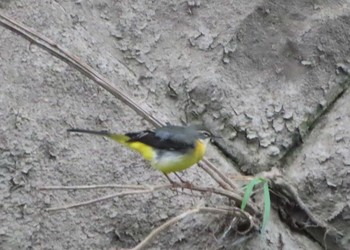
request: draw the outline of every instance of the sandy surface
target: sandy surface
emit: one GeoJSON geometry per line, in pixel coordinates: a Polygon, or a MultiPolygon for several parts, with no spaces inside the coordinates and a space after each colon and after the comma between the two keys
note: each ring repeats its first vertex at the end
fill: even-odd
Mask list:
{"type": "MultiPolygon", "coordinates": [[[[240,1],[77,1],[6,1],[0,2],[1,12],[41,33],[81,58],[111,81],[143,107],[162,121],[176,124],[202,122],[213,132],[225,138],[209,148],[208,158],[230,176],[240,173],[258,173],[276,167],[284,173],[285,178],[297,188],[303,201],[317,217],[340,232],[339,241],[327,249],[350,249],[350,199],[349,195],[350,155],[350,94],[347,90],[350,70],[350,7],[347,1],[240,1]]],[[[167,182],[165,178],[153,169],[136,154],[106,139],[90,136],[68,135],[65,130],[72,127],[103,129],[120,132],[137,131],[152,127],[128,107],[71,67],[0,25],[0,249],[104,249],[133,247],[153,229],[168,219],[198,204],[217,205],[228,205],[228,201],[214,195],[202,196],[164,191],[142,196],[129,196],[75,209],[49,213],[45,208],[98,197],[115,191],[38,191],[36,187],[44,185],[72,185],[109,183],[154,185],[167,182]]],[[[232,235],[220,240],[221,230],[229,222],[228,218],[199,215],[184,220],[163,233],[152,242],[149,249],[232,249],[232,235]]],[[[240,249],[321,249],[322,235],[295,232],[281,220],[277,211],[273,211],[267,233],[252,238],[240,249]]],[[[184,173],[183,177],[196,183],[209,184],[212,180],[195,166],[184,173]]]]}

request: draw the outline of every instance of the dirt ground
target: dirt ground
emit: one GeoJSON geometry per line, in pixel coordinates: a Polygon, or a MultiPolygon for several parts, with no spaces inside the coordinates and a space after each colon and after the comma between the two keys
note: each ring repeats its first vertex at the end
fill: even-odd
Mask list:
{"type": "MultiPolygon", "coordinates": [[[[350,109],[349,75],[350,71],[350,5],[348,1],[308,0],[288,0],[157,1],[1,0],[0,12],[34,29],[82,59],[108,79],[145,109],[163,122],[178,124],[201,122],[214,133],[221,136],[216,145],[210,145],[207,157],[228,176],[243,174],[261,174],[265,171],[279,170],[287,181],[296,188],[301,199],[316,218],[333,228],[338,233],[328,242],[325,235],[307,228],[307,224],[296,226],[306,228],[301,232],[286,222],[278,209],[273,210],[266,234],[256,234],[242,244],[232,241],[233,235],[222,236],[230,218],[220,216],[204,215],[191,216],[165,231],[148,245],[149,249],[321,249],[350,249],[350,109]]],[[[153,229],[180,213],[200,204],[211,205],[228,205],[228,200],[212,195],[200,195],[186,191],[177,193],[167,190],[146,195],[127,196],[83,207],[55,212],[46,212],[46,208],[94,198],[114,192],[110,190],[39,191],[36,187],[49,185],[126,184],[140,184],[155,185],[168,182],[160,173],[155,171],[136,154],[106,139],[82,135],[68,135],[66,130],[73,127],[107,130],[121,132],[136,131],[153,127],[124,104],[70,66],[0,25],[0,249],[107,249],[132,247],[142,240],[153,229]]],[[[214,184],[210,178],[196,166],[181,175],[194,183],[214,184]]]]}

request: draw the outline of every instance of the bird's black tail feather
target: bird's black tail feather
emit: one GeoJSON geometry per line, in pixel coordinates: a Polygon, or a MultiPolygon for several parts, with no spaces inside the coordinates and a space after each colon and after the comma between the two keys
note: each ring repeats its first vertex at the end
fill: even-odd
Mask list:
{"type": "Polygon", "coordinates": [[[68,132],[85,133],[97,135],[106,136],[110,136],[111,134],[110,132],[106,131],[98,131],[90,130],[80,129],[74,128],[72,129],[68,129],[67,132],[68,132]]]}

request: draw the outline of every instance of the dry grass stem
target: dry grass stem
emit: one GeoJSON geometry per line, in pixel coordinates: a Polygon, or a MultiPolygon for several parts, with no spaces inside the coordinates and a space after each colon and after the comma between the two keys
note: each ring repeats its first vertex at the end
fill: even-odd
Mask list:
{"type": "MultiPolygon", "coordinates": [[[[203,163],[200,163],[201,165],[206,167],[206,168],[211,170],[213,172],[217,174],[226,184],[230,186],[230,188],[226,187],[225,189],[230,189],[236,190],[238,189],[236,185],[228,178],[221,172],[208,160],[207,159],[203,159],[203,163]]],[[[208,172],[207,170],[204,171],[208,172]]]]}
{"type": "Polygon", "coordinates": [[[36,188],[39,190],[80,190],[99,189],[113,188],[122,189],[136,189],[138,190],[149,189],[149,186],[141,185],[132,185],[112,184],[103,184],[101,185],[87,185],[67,186],[40,186],[36,188]]]}
{"type": "Polygon", "coordinates": [[[217,177],[215,173],[205,164],[202,164],[202,162],[200,162],[199,161],[198,166],[201,168],[216,181],[219,185],[220,186],[225,189],[228,190],[230,190],[230,186],[224,181],[217,177]]]}
{"type": "Polygon", "coordinates": [[[128,195],[141,194],[151,193],[152,192],[161,189],[165,189],[170,187],[173,185],[161,185],[163,186],[159,186],[147,189],[141,190],[125,191],[116,193],[109,195],[104,196],[86,201],[72,204],[68,204],[60,207],[57,207],[47,208],[46,211],[56,211],[79,207],[92,204],[103,201],[111,199],[116,197],[120,197],[128,195]]]}
{"type": "Polygon", "coordinates": [[[172,225],[173,225],[188,216],[197,213],[204,213],[225,214],[231,214],[237,216],[244,216],[250,223],[249,229],[253,229],[253,224],[251,220],[247,216],[244,212],[239,209],[235,208],[226,209],[210,207],[198,207],[200,208],[195,208],[187,211],[171,219],[164,223],[160,226],[152,231],[149,235],[136,246],[128,250],[138,250],[142,249],[147,245],[149,244],[152,239],[153,239],[162,232],[172,225]]]}
{"type": "MultiPolygon", "coordinates": [[[[138,189],[136,185],[132,185],[132,189],[137,189],[135,190],[125,191],[116,193],[98,198],[85,201],[77,203],[69,204],[59,207],[54,207],[46,209],[46,211],[55,211],[62,210],[84,206],[114,198],[129,195],[139,194],[143,194],[170,189],[184,189],[206,193],[213,193],[224,196],[234,201],[239,206],[241,203],[242,197],[234,192],[219,188],[209,187],[205,187],[192,185],[188,185],[188,183],[176,183],[172,184],[156,186],[148,186],[140,185],[138,189]]],[[[251,204],[247,204],[246,211],[256,216],[260,216],[260,212],[255,206],[251,204]]],[[[62,187],[62,186],[58,189],[63,190],[75,189],[71,187],[82,187],[80,186],[72,186],[62,187]]],[[[47,188],[42,190],[55,190],[53,189],[47,188]]],[[[83,186],[83,189],[87,189],[88,186],[83,186]]],[[[126,190],[130,185],[125,185],[126,190]]],[[[122,188],[122,185],[118,185],[118,188],[122,188]]],[[[93,185],[92,188],[96,187],[96,185],[93,185]]]]}

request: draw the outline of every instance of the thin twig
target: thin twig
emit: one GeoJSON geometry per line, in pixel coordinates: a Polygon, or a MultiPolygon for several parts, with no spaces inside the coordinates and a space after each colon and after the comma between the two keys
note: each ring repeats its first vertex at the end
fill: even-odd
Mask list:
{"type": "Polygon", "coordinates": [[[141,185],[131,185],[111,184],[104,184],[102,185],[88,185],[68,186],[40,186],[36,188],[39,190],[82,190],[97,189],[110,188],[129,189],[133,189],[140,190],[149,189],[149,186],[141,185]]]}
{"type": "MultiPolygon", "coordinates": [[[[211,192],[220,195],[225,196],[231,199],[235,202],[238,207],[240,207],[242,201],[242,197],[239,195],[231,191],[223,189],[210,187],[190,186],[192,187],[186,187],[189,188],[189,189],[201,192],[211,192]]],[[[259,209],[254,206],[256,205],[251,204],[247,204],[246,211],[254,215],[259,216],[260,216],[260,214],[259,209]]],[[[183,187],[179,187],[182,188],[186,188],[185,186],[183,187]]]]}
{"type": "Polygon", "coordinates": [[[172,225],[181,220],[187,216],[192,214],[195,213],[199,212],[199,208],[194,209],[190,210],[189,210],[171,219],[164,223],[160,226],[152,231],[149,235],[136,246],[129,250],[139,250],[143,248],[156,236],[168,227],[172,225]]]}
{"type": "MultiPolygon", "coordinates": [[[[0,24],[25,38],[43,49],[53,55],[70,65],[95,82],[100,86],[122,101],[123,102],[137,113],[156,127],[162,127],[164,124],[143,109],[135,102],[124,93],[113,86],[112,82],[105,78],[95,70],[81,60],[76,56],[74,56],[65,49],[32,29],[11,19],[0,12],[0,24]]],[[[218,174],[223,180],[223,182],[227,183],[231,188],[236,189],[232,182],[216,169],[217,168],[206,159],[202,160],[207,166],[207,168],[203,168],[210,176],[222,186],[224,186],[218,182],[218,178],[213,176],[213,172],[218,174]],[[212,172],[208,172],[208,169],[212,169],[212,172]]],[[[226,185],[225,189],[229,189],[227,185],[226,185]]]]}
{"type": "Polygon", "coordinates": [[[326,228],[330,227],[326,223],[318,219],[311,211],[302,200],[299,195],[298,192],[285,178],[277,176],[277,177],[272,180],[273,181],[273,185],[278,186],[278,189],[274,189],[277,190],[281,190],[290,197],[287,197],[291,199],[299,206],[301,210],[305,212],[305,213],[313,223],[321,227],[326,228]]]}
{"type": "Polygon", "coordinates": [[[254,179],[256,177],[254,176],[237,175],[229,175],[229,178],[233,180],[242,181],[248,182],[254,179]]]}
{"type": "MultiPolygon", "coordinates": [[[[203,161],[198,163],[198,166],[204,170],[210,176],[223,188],[227,190],[238,190],[238,189],[227,177],[223,178],[220,179],[221,176],[217,174],[218,172],[220,173],[220,171],[213,165],[208,165],[207,163],[212,164],[208,161],[205,160],[207,159],[203,159],[203,161]],[[229,181],[225,181],[226,178],[229,181]]],[[[221,172],[221,174],[223,177],[224,175],[221,172]]]]}
{"type": "Polygon", "coordinates": [[[99,202],[103,201],[117,197],[120,197],[128,195],[139,194],[151,193],[152,192],[160,189],[165,188],[165,189],[170,187],[173,185],[162,185],[164,186],[159,186],[147,189],[142,190],[126,191],[120,192],[90,200],[82,202],[72,204],[68,204],[60,207],[57,207],[47,208],[46,211],[57,211],[62,210],[79,207],[81,206],[88,205],[99,202]]]}
{"type": "Polygon", "coordinates": [[[230,189],[229,185],[224,182],[223,180],[219,179],[211,169],[205,164],[201,162],[200,163],[199,161],[198,166],[202,169],[210,176],[223,188],[227,190],[231,190],[230,189]]]}
{"type": "MultiPolygon", "coordinates": [[[[125,191],[116,193],[98,198],[72,204],[68,204],[60,207],[54,207],[46,209],[46,211],[55,211],[69,209],[91,204],[110,199],[117,197],[129,195],[150,193],[156,191],[175,188],[180,189],[186,189],[194,191],[202,192],[206,193],[207,192],[214,193],[220,195],[225,196],[233,200],[239,207],[242,200],[241,196],[231,191],[223,189],[211,187],[204,187],[192,185],[188,185],[188,183],[175,183],[173,184],[164,185],[156,186],[152,186],[145,188],[141,185],[140,187],[143,187],[143,189],[131,191],[125,191]]],[[[246,211],[256,216],[260,216],[259,210],[252,204],[247,204],[246,211]]],[[[66,189],[71,189],[71,187],[67,187],[66,189]]]]}
{"type": "Polygon", "coordinates": [[[214,164],[211,163],[208,159],[204,158],[203,161],[206,164],[202,164],[205,165],[215,173],[227,184],[234,190],[236,190],[238,189],[236,185],[234,185],[234,183],[221,172],[216,168],[214,164]]]}
{"type": "MultiPolygon", "coordinates": [[[[176,223],[186,217],[192,214],[197,213],[205,213],[226,214],[232,214],[237,216],[237,214],[238,214],[242,215],[243,213],[239,209],[235,210],[230,209],[230,210],[223,209],[211,207],[201,207],[193,209],[192,209],[185,212],[171,219],[164,223],[160,226],[155,229],[143,240],[136,246],[129,250],[139,250],[143,248],[148,244],[149,244],[152,239],[158,235],[163,231],[172,225],[176,223]]],[[[253,224],[252,220],[250,223],[253,224]]],[[[246,216],[245,213],[244,216],[246,216]]],[[[251,228],[253,227],[248,227],[251,228]]]]}

